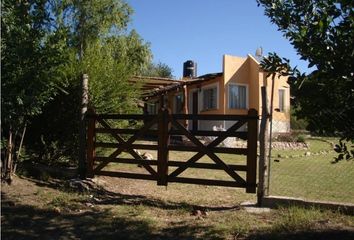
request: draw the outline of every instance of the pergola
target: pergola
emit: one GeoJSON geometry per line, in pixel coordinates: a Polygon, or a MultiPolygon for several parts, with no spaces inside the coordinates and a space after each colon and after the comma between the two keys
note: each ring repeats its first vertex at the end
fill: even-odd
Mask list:
{"type": "Polygon", "coordinates": [[[187,86],[197,85],[202,83],[216,78],[222,75],[222,73],[215,73],[211,74],[207,74],[196,78],[191,78],[178,80],[169,78],[154,77],[136,76],[129,80],[133,83],[138,85],[141,91],[142,100],[145,102],[151,99],[158,98],[160,97],[160,101],[163,101],[163,97],[169,93],[174,91],[178,91],[179,89],[183,90],[184,98],[186,100],[187,90],[187,86]]]}

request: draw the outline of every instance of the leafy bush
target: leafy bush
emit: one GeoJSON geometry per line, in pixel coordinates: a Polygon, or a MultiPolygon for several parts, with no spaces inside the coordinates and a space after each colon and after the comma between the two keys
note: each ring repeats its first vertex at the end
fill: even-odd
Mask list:
{"type": "Polygon", "coordinates": [[[304,143],[305,141],[305,136],[302,134],[295,132],[292,132],[288,133],[282,133],[277,135],[273,140],[273,141],[286,142],[300,142],[304,143]]]}

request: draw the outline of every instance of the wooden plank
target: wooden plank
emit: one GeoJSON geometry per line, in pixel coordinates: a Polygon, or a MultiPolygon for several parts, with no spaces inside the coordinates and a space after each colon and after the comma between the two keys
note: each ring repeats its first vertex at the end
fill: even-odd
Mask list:
{"type": "Polygon", "coordinates": [[[158,136],[158,157],[157,174],[158,176],[157,185],[160,185],[167,186],[168,166],[167,161],[168,163],[168,160],[169,152],[167,147],[169,144],[169,133],[168,135],[169,129],[169,112],[167,108],[161,108],[160,107],[158,117],[159,115],[158,126],[159,131],[158,136]]]}
{"type": "MultiPolygon", "coordinates": [[[[239,121],[241,120],[246,121],[251,117],[247,115],[232,115],[224,114],[226,115],[220,114],[200,114],[196,115],[192,114],[171,114],[171,118],[173,119],[180,120],[212,120],[239,121]]],[[[258,119],[258,116],[251,116],[252,119],[258,119]]]]}
{"type": "MultiPolygon", "coordinates": [[[[158,149],[158,145],[140,144],[131,144],[131,148],[136,149],[152,150],[156,150],[158,149]]],[[[118,143],[112,143],[100,142],[96,142],[95,145],[96,147],[109,148],[121,148],[122,146],[122,144],[118,143]]]]}
{"type": "MultiPolygon", "coordinates": [[[[258,122],[255,118],[250,118],[248,121],[248,140],[247,147],[248,151],[247,158],[247,169],[246,180],[247,184],[246,191],[248,193],[255,193],[256,191],[256,183],[257,161],[257,146],[258,126],[258,122]]],[[[250,109],[247,114],[251,117],[258,116],[258,112],[254,109],[250,109]]]]}
{"type": "Polygon", "coordinates": [[[187,178],[185,178],[187,177],[169,177],[168,181],[170,182],[185,183],[201,185],[207,185],[212,186],[210,185],[217,186],[234,187],[238,187],[242,188],[246,187],[246,184],[233,181],[218,180],[208,179],[187,178]]]}
{"type": "MultiPolygon", "coordinates": [[[[114,134],[135,134],[139,132],[141,130],[139,129],[112,129],[100,128],[96,128],[96,133],[114,134]]],[[[158,132],[157,130],[148,130],[144,133],[147,135],[152,135],[157,136],[158,132]]]]}
{"type": "MultiPolygon", "coordinates": [[[[87,138],[87,148],[86,152],[87,156],[86,169],[86,176],[90,178],[93,178],[94,176],[93,172],[95,155],[95,128],[96,122],[95,118],[88,118],[87,138]]],[[[94,110],[90,108],[89,110],[88,108],[88,113],[93,114],[94,114],[94,110]]]]}
{"type": "Polygon", "coordinates": [[[152,180],[157,180],[155,176],[151,175],[136,173],[118,172],[104,171],[100,170],[102,171],[95,171],[96,176],[97,175],[104,176],[116,177],[125,178],[137,179],[152,180]]]}
{"type": "MultiPolygon", "coordinates": [[[[236,137],[245,140],[247,139],[247,132],[245,131],[239,132],[235,132],[217,131],[200,131],[202,130],[197,131],[189,130],[194,136],[221,136],[232,137],[236,137]]],[[[171,129],[170,132],[171,135],[184,135],[182,131],[175,129],[171,129]]]]}
{"type": "MultiPolygon", "coordinates": [[[[229,121],[248,120],[250,116],[244,115],[236,115],[208,114],[199,114],[195,115],[191,114],[171,114],[171,118],[179,120],[194,120],[192,119],[199,120],[222,120],[229,121]]],[[[97,119],[101,119],[124,120],[128,119],[135,120],[150,120],[154,119],[157,115],[153,115],[131,114],[102,114],[92,115],[88,114],[87,116],[88,118],[93,117],[97,119]]],[[[253,116],[252,119],[258,119],[258,116],[253,116]]]]}
{"type": "MultiPolygon", "coordinates": [[[[118,158],[100,157],[96,157],[95,160],[96,162],[100,162],[108,160],[110,162],[128,164],[137,164],[135,165],[142,164],[148,164],[153,166],[157,166],[157,160],[141,160],[126,158],[118,158]]],[[[212,163],[193,163],[195,164],[190,164],[190,168],[207,169],[211,169],[220,170],[224,169],[222,167],[216,164],[212,163]]],[[[245,165],[238,165],[228,164],[229,168],[235,171],[247,171],[247,166],[245,165]]],[[[178,161],[170,160],[168,162],[168,166],[175,167],[183,166],[186,163],[182,161],[178,161]]]]}
{"type": "MultiPolygon", "coordinates": [[[[211,147],[207,146],[207,148],[212,149],[213,152],[216,153],[223,153],[232,154],[243,155],[247,155],[247,148],[235,148],[217,147],[211,147]]],[[[178,151],[195,152],[199,152],[199,147],[195,146],[191,146],[175,145],[169,145],[168,148],[171,151],[178,151]]]]}
{"type": "MultiPolygon", "coordinates": [[[[130,120],[128,119],[135,120],[147,120],[145,121],[154,120],[156,117],[156,115],[151,115],[133,114],[98,114],[95,116],[97,120],[105,120],[109,119],[116,120],[130,120]]],[[[91,116],[89,115],[88,115],[89,117],[91,116]]]]}

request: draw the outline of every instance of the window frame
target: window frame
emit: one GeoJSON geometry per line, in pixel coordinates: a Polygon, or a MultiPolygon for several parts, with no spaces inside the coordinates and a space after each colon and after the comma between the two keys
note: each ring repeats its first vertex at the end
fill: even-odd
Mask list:
{"type": "Polygon", "coordinates": [[[278,106],[279,112],[285,112],[286,110],[286,100],[285,102],[286,96],[286,89],[282,88],[279,88],[278,91],[278,106]],[[282,97],[282,109],[281,107],[281,103],[280,92],[283,92],[282,97]]]}
{"type": "Polygon", "coordinates": [[[159,102],[155,101],[150,101],[146,103],[147,105],[147,114],[150,115],[154,115],[158,114],[159,104],[159,102]],[[150,110],[153,110],[151,113],[150,110]]]}
{"type": "Polygon", "coordinates": [[[249,85],[244,83],[229,83],[228,86],[228,109],[234,109],[243,110],[247,110],[249,107],[249,85]],[[234,107],[236,108],[231,107],[231,96],[230,91],[231,93],[231,87],[234,86],[242,86],[246,88],[246,95],[245,104],[246,104],[245,108],[238,108],[234,107]]]}
{"type": "Polygon", "coordinates": [[[210,84],[202,87],[201,90],[201,101],[202,111],[208,111],[215,110],[219,109],[219,84],[217,83],[213,83],[215,84],[210,84]],[[216,93],[215,100],[216,101],[215,108],[205,108],[204,103],[204,91],[209,90],[211,89],[216,89],[216,93]]]}
{"type": "Polygon", "coordinates": [[[185,102],[184,95],[184,94],[180,92],[181,93],[177,93],[174,95],[173,102],[173,112],[177,114],[182,113],[183,113],[184,105],[184,100],[185,102]],[[181,96],[181,106],[182,108],[180,112],[177,111],[177,97],[180,96],[181,96]]]}

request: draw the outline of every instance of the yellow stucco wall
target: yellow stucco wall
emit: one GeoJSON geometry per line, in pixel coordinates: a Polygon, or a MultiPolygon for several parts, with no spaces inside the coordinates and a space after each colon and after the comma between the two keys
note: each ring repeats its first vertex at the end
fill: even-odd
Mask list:
{"type": "MultiPolygon", "coordinates": [[[[249,97],[248,102],[248,108],[255,108],[261,115],[261,86],[267,86],[268,99],[271,100],[271,76],[267,78],[265,73],[261,71],[257,60],[250,55],[246,58],[237,57],[228,55],[224,55],[224,71],[225,93],[225,114],[245,114],[248,110],[236,109],[228,109],[228,84],[235,83],[246,84],[248,87],[248,93],[249,97]]],[[[290,89],[287,81],[287,77],[280,77],[276,76],[275,80],[273,104],[274,109],[279,107],[279,98],[278,89],[285,89],[285,106],[286,110],[283,112],[273,112],[273,119],[281,121],[290,121],[290,116],[289,112],[290,108],[290,89]]]]}
{"type": "Polygon", "coordinates": [[[260,104],[259,103],[259,96],[260,92],[259,87],[259,75],[258,77],[259,68],[257,63],[248,57],[249,58],[244,58],[227,55],[224,55],[224,71],[225,93],[225,114],[246,114],[248,109],[230,109],[228,104],[229,94],[229,84],[241,84],[247,87],[248,101],[247,108],[253,108],[259,111],[260,104]]]}
{"type": "Polygon", "coordinates": [[[198,91],[199,97],[199,109],[200,113],[205,114],[224,114],[223,107],[225,103],[224,102],[224,88],[222,82],[223,81],[222,77],[216,77],[216,78],[206,82],[196,85],[189,86],[187,89],[187,101],[190,114],[191,112],[191,97],[192,92],[197,91],[198,91]],[[202,94],[202,90],[209,87],[215,86],[216,84],[218,88],[218,100],[217,109],[207,110],[203,110],[202,107],[202,101],[203,101],[201,96],[202,94]]]}

